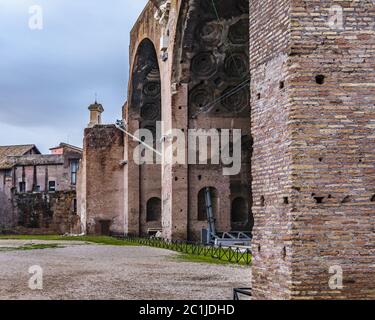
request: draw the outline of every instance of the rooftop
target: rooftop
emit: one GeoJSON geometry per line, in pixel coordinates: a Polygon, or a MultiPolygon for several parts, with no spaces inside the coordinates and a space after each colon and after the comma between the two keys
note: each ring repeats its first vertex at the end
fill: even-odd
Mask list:
{"type": "Polygon", "coordinates": [[[83,152],[83,149],[76,146],[71,145],[66,143],[61,143],[57,146],[52,148],[50,148],[50,150],[54,150],[63,148],[67,148],[75,150],[79,152],[83,152]]]}
{"type": "Polygon", "coordinates": [[[32,152],[36,154],[41,154],[40,152],[35,145],[30,144],[28,145],[16,145],[4,146],[0,146],[0,169],[10,169],[12,166],[12,161],[10,161],[10,157],[15,156],[21,156],[29,154],[32,152]]]}

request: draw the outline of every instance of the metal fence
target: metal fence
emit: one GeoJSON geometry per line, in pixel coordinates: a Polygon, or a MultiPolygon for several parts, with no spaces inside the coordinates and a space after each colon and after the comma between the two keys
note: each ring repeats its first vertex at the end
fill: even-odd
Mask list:
{"type": "Polygon", "coordinates": [[[135,244],[160,248],[176,251],[181,253],[199,256],[209,257],[222,261],[233,263],[246,265],[250,265],[252,260],[251,250],[247,248],[235,247],[209,246],[199,243],[179,241],[169,241],[161,239],[155,238],[146,238],[124,237],[120,238],[124,240],[135,244]]]}
{"type": "Polygon", "coordinates": [[[241,297],[245,296],[249,298],[250,297],[252,297],[252,289],[250,288],[235,288],[233,292],[233,298],[236,302],[237,301],[241,300],[241,297]]]}

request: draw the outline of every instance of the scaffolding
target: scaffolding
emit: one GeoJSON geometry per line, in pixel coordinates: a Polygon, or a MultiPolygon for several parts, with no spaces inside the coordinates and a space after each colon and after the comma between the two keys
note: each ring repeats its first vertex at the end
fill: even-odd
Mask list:
{"type": "Polygon", "coordinates": [[[246,248],[251,246],[251,233],[249,232],[238,231],[222,232],[217,232],[216,230],[214,213],[213,212],[211,191],[208,186],[205,190],[205,201],[207,216],[208,228],[202,230],[202,243],[209,244],[222,247],[228,247],[235,246],[239,247],[243,246],[245,251],[246,248]]]}

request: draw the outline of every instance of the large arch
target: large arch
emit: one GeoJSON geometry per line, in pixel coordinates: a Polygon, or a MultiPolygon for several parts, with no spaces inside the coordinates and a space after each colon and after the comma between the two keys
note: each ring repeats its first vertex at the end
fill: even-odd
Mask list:
{"type": "MultiPolygon", "coordinates": [[[[128,128],[130,132],[134,133],[139,129],[148,129],[153,135],[153,145],[155,148],[157,139],[156,134],[157,122],[161,120],[161,83],[160,70],[156,50],[153,43],[150,39],[146,38],[140,42],[135,55],[131,77],[127,115],[128,128]]],[[[161,165],[156,163],[156,154],[154,154],[155,164],[146,163],[139,165],[134,162],[133,154],[136,148],[139,149],[139,143],[128,139],[128,179],[128,218],[138,219],[138,221],[133,221],[132,226],[139,225],[138,230],[134,230],[134,233],[147,236],[149,229],[161,228],[161,219],[160,214],[157,220],[148,221],[147,217],[148,201],[153,198],[161,199],[161,165]]],[[[138,154],[144,156],[144,150],[138,154]]]]}
{"type": "MultiPolygon", "coordinates": [[[[172,77],[172,83],[178,83],[186,86],[187,96],[187,108],[186,113],[188,129],[241,129],[245,141],[243,145],[248,150],[243,150],[241,172],[234,176],[223,176],[221,165],[189,165],[187,177],[188,189],[188,237],[192,240],[199,240],[203,223],[198,218],[197,206],[199,190],[205,186],[214,183],[221,197],[220,208],[216,218],[217,229],[223,231],[232,231],[231,215],[232,201],[239,197],[245,198],[249,212],[249,222],[251,215],[252,200],[251,193],[251,152],[250,105],[249,44],[249,0],[228,1],[224,0],[193,0],[182,2],[179,19],[177,26],[173,60],[172,77]]],[[[245,231],[251,231],[251,226],[247,223],[245,231]]]]}

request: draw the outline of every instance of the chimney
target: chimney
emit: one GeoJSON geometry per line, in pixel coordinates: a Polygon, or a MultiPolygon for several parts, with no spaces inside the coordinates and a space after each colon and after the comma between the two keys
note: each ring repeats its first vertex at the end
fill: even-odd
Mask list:
{"type": "Polygon", "coordinates": [[[90,105],[88,109],[89,109],[90,113],[90,121],[88,125],[89,128],[91,128],[95,126],[95,125],[99,125],[102,124],[102,120],[101,115],[104,111],[104,110],[103,106],[95,101],[95,103],[90,105]]]}

